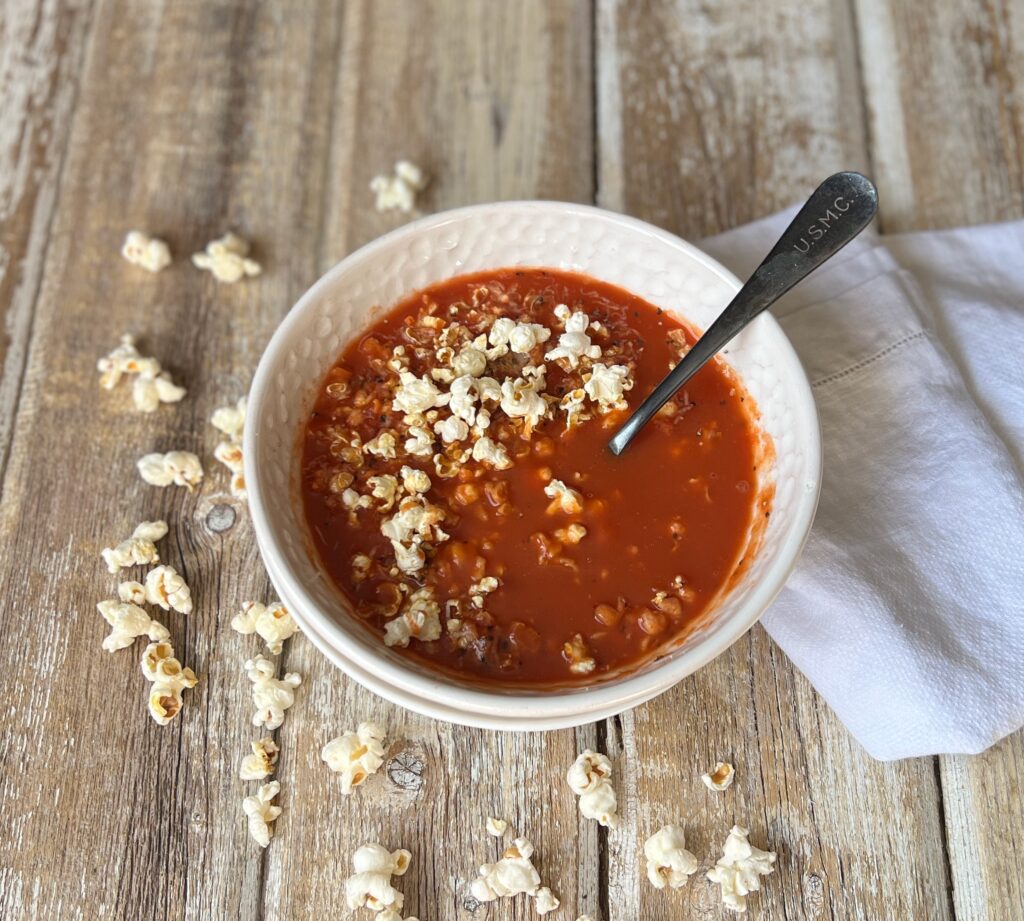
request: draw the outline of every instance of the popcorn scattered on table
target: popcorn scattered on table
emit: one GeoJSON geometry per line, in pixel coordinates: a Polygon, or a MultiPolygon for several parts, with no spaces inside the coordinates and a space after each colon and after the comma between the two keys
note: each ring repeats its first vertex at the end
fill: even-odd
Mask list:
{"type": "Polygon", "coordinates": [[[341,774],[341,792],[346,795],[352,794],[354,788],[362,783],[379,769],[384,762],[385,748],[384,744],[385,736],[384,731],[374,723],[362,722],[355,732],[347,731],[324,746],[321,755],[322,759],[332,771],[341,774]]]}
{"type": "Polygon", "coordinates": [[[145,269],[150,272],[156,273],[167,267],[172,261],[171,255],[168,245],[163,240],[149,236],[140,231],[133,230],[128,233],[121,250],[121,255],[130,263],[145,269]]]}
{"type": "Polygon", "coordinates": [[[422,170],[414,164],[405,160],[399,160],[394,167],[394,176],[377,175],[370,182],[370,190],[375,194],[375,209],[379,212],[396,209],[408,214],[415,208],[417,193],[425,189],[428,182],[422,170]]]}
{"type": "Polygon", "coordinates": [[[230,489],[233,496],[244,500],[246,496],[243,455],[241,442],[243,434],[247,404],[246,398],[242,397],[235,406],[227,406],[216,409],[211,418],[212,425],[228,436],[229,440],[218,443],[214,451],[214,457],[231,471],[230,489]]]}
{"type": "Polygon", "coordinates": [[[524,893],[534,898],[536,912],[543,914],[556,908],[559,902],[547,887],[541,887],[541,879],[531,859],[535,847],[527,838],[516,838],[497,863],[481,865],[479,875],[471,884],[470,890],[473,897],[480,903],[524,893]]]}
{"type": "Polygon", "coordinates": [[[260,264],[249,257],[250,244],[230,231],[220,239],[209,242],[203,252],[192,255],[192,262],[199,269],[209,271],[219,283],[235,283],[245,277],[258,276],[262,270],[260,264]]]}
{"type": "Polygon", "coordinates": [[[488,834],[494,837],[499,838],[503,837],[506,833],[508,828],[508,822],[502,819],[492,817],[488,817],[486,821],[486,830],[488,834]]]}
{"type": "Polygon", "coordinates": [[[293,673],[287,673],[280,679],[275,677],[276,668],[274,663],[260,654],[253,659],[247,660],[244,665],[248,677],[252,684],[252,695],[256,711],[253,716],[252,723],[257,726],[265,726],[267,730],[274,730],[280,727],[284,718],[284,712],[295,703],[295,688],[301,684],[300,676],[293,673]]]}
{"type": "Polygon", "coordinates": [[[186,615],[191,613],[193,607],[190,589],[181,575],[170,565],[161,565],[149,571],[146,576],[145,585],[145,597],[148,602],[165,610],[174,610],[186,615]]]}
{"type": "Polygon", "coordinates": [[[556,909],[560,906],[560,901],[547,886],[538,889],[534,897],[534,906],[537,914],[544,915],[556,909]]]}
{"type": "Polygon", "coordinates": [[[712,772],[702,774],[701,778],[704,784],[711,790],[720,792],[725,790],[733,783],[735,772],[733,765],[725,762],[717,762],[712,772]]]}
{"type": "Polygon", "coordinates": [[[242,607],[242,612],[231,620],[231,628],[243,635],[258,634],[264,641],[270,653],[276,655],[282,651],[284,642],[298,631],[298,626],[285,606],[279,602],[267,605],[247,600],[242,607]]]}
{"type": "Polygon", "coordinates": [[[280,749],[270,736],[251,743],[252,754],[248,755],[243,759],[240,769],[240,779],[245,780],[262,780],[271,774],[275,769],[280,749]]]}
{"type": "Polygon", "coordinates": [[[585,818],[597,820],[600,825],[611,828],[617,827],[618,822],[616,793],[611,783],[612,766],[610,761],[605,755],[593,752],[589,749],[580,754],[566,775],[566,780],[570,787],[579,797],[579,810],[585,818]]]}
{"type": "Polygon", "coordinates": [[[136,581],[121,581],[117,587],[119,601],[129,603],[139,606],[146,603],[145,586],[136,581]]]}
{"type": "Polygon", "coordinates": [[[699,862],[695,856],[685,848],[684,830],[679,825],[666,825],[645,842],[644,851],[648,881],[656,888],[663,889],[668,886],[674,889],[682,887],[699,866],[699,862]]]}
{"type": "Polygon", "coordinates": [[[203,469],[198,457],[194,453],[186,451],[172,451],[165,454],[155,453],[145,455],[136,463],[142,480],[152,485],[163,487],[171,485],[185,486],[191,492],[203,479],[203,469]]]}
{"type": "Polygon", "coordinates": [[[151,522],[143,522],[137,526],[131,537],[112,548],[102,549],[101,555],[111,574],[117,574],[121,569],[139,565],[147,565],[160,562],[160,557],[154,542],[167,535],[168,527],[165,521],[159,520],[151,522]]]}
{"type": "Polygon", "coordinates": [[[264,848],[268,846],[273,833],[271,826],[280,815],[282,811],[281,807],[272,804],[273,799],[280,793],[280,783],[276,780],[269,783],[262,785],[254,796],[245,797],[242,804],[243,810],[248,819],[248,830],[250,835],[257,844],[264,848]]]}
{"type": "Polygon", "coordinates": [[[768,875],[774,871],[775,853],[761,850],[748,844],[748,829],[734,825],[723,847],[723,856],[707,874],[709,880],[720,885],[722,901],[725,907],[737,913],[746,912],[746,896],[761,889],[760,877],[768,875]]]}
{"type": "Polygon", "coordinates": [[[102,642],[102,649],[112,652],[131,646],[137,637],[145,635],[153,642],[167,640],[170,634],[166,627],[150,617],[145,610],[134,603],[123,601],[106,600],[98,603],[96,607],[111,628],[111,632],[102,642]]]}
{"type": "Polygon", "coordinates": [[[359,848],[352,857],[353,873],[345,882],[346,902],[351,911],[365,906],[376,913],[389,909],[395,912],[400,910],[404,902],[404,895],[391,885],[392,877],[405,875],[412,857],[409,851],[400,849],[390,852],[378,844],[368,844],[359,848]]]}
{"type": "Polygon", "coordinates": [[[132,393],[134,405],[142,412],[154,412],[161,403],[172,403],[180,401],[186,394],[185,388],[175,385],[167,372],[163,371],[160,364],[156,359],[142,356],[137,350],[133,336],[126,334],[121,337],[119,346],[97,362],[97,370],[101,373],[100,386],[105,389],[113,389],[126,374],[135,376],[132,393]]]}
{"type": "Polygon", "coordinates": [[[184,668],[174,654],[173,648],[168,641],[150,643],[144,651],[141,663],[143,675],[153,686],[149,694],[148,707],[152,717],[159,725],[166,725],[179,713],[182,706],[182,691],[194,687],[198,682],[198,678],[190,668],[184,668]]]}

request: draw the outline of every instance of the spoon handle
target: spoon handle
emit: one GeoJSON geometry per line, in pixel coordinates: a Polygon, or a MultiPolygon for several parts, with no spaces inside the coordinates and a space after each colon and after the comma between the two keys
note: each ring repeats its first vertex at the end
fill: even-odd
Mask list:
{"type": "Polygon", "coordinates": [[[643,402],[609,442],[609,448],[615,456],[621,454],[639,431],[675,393],[711,358],[760,313],[849,242],[867,226],[877,210],[877,191],[869,179],[857,172],[840,172],[829,177],[814,191],[768,255],[725,309],[674,369],[643,402]]]}

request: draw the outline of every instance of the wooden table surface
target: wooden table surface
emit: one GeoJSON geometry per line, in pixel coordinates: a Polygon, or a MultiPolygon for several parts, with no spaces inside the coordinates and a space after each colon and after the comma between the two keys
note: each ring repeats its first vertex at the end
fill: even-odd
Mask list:
{"type": "Polygon", "coordinates": [[[481,827],[487,814],[501,815],[536,842],[539,868],[564,903],[556,918],[616,921],[723,918],[716,891],[698,875],[680,892],[657,892],[642,878],[642,840],[665,821],[684,821],[693,851],[713,858],[734,820],[779,853],[778,871],[751,902],[752,919],[1019,919],[1024,916],[1023,734],[1017,733],[982,756],[873,763],[760,627],[670,693],[623,716],[576,730],[521,737],[452,727],[393,708],[343,677],[299,636],[286,646],[282,665],[305,679],[279,736],[282,818],[265,853],[248,838],[239,802],[255,785],[237,779],[238,762],[255,734],[242,662],[257,646],[227,627],[242,600],[272,598],[245,511],[212,458],[211,410],[244,394],[263,346],[295,298],[335,261],[403,220],[373,211],[368,180],[405,156],[434,177],[421,205],[428,211],[495,199],[546,198],[599,203],[697,240],[793,203],[835,168],[860,168],[878,181],[883,232],[993,221],[1024,215],[1024,6],[1011,0],[840,0],[426,2],[375,0],[240,3],[229,0],[5,0],[0,23],[0,311],[0,575],[2,700],[0,794],[0,919],[287,919],[347,916],[341,889],[353,848],[372,840],[412,850],[405,910],[427,921],[534,917],[524,900],[478,907],[467,892],[475,867],[497,851],[481,827]],[[98,554],[144,518],[172,523],[162,553],[193,585],[195,612],[167,618],[179,655],[203,677],[176,723],[161,729],[146,716],[138,652],[102,652],[105,625],[94,608],[115,587],[98,554]],[[185,402],[148,416],[132,411],[127,391],[100,392],[94,364],[130,330],[190,388],[185,402]],[[348,799],[318,757],[321,744],[368,716],[383,723],[392,742],[388,767],[348,799]],[[582,819],[562,776],[578,751],[588,745],[608,752],[616,766],[623,825],[611,834],[582,819]],[[237,286],[219,286],[183,258],[231,227],[254,241],[265,275],[237,286]],[[145,486],[133,467],[143,452],[190,448],[207,459],[208,477],[198,493],[145,486]],[[123,263],[117,248],[133,227],[166,237],[179,260],[156,277],[123,263]],[[737,764],[737,782],[726,795],[708,795],[697,775],[719,758],[737,764]]]}

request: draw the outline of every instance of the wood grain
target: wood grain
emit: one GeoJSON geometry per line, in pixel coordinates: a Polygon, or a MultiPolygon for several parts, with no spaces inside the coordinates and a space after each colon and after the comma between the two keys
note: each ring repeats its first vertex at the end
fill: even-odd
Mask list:
{"type": "MultiPolygon", "coordinates": [[[[935,919],[950,917],[938,782],[930,759],[883,766],[870,760],[760,627],[726,653],[665,695],[608,724],[609,744],[623,768],[630,833],[610,836],[609,915],[611,919],[709,918],[721,916],[717,890],[699,876],[678,893],[655,891],[637,873],[643,839],[667,821],[683,822],[693,851],[712,864],[733,822],[750,827],[753,842],[779,851],[778,871],[750,904],[760,918],[784,919],[909,917],[935,919]],[[698,776],[721,758],[737,765],[737,781],[724,795],[708,793],[698,776]]],[[[618,118],[599,122],[599,200],[694,239],[757,217],[798,200],[834,169],[866,164],[850,23],[836,5],[821,2],[787,9],[765,4],[648,3],[642,18],[629,3],[601,2],[598,35],[599,89],[598,112],[616,111],[618,118]]]]}

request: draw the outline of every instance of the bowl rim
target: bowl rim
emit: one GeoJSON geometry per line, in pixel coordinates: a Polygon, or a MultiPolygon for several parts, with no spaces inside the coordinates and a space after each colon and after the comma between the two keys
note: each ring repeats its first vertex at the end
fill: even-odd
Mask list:
{"type": "Polygon", "coordinates": [[[810,385],[798,356],[776,320],[767,311],[754,322],[771,327],[782,353],[779,361],[792,369],[800,416],[811,420],[806,447],[808,474],[814,476],[813,489],[802,489],[794,504],[793,522],[777,552],[778,560],[769,566],[740,609],[695,646],[635,673],[600,684],[529,693],[460,685],[450,678],[431,677],[413,663],[401,664],[359,643],[315,602],[287,563],[269,518],[261,474],[255,462],[261,419],[269,400],[272,371],[281,352],[289,347],[293,330],[303,324],[307,312],[347,273],[379,252],[426,230],[496,212],[552,213],[615,224],[621,230],[660,240],[737,290],[741,282],[712,257],[677,236],[638,219],[589,205],[552,201],[508,201],[467,206],[425,216],[386,233],[349,254],[320,277],[296,302],[279,324],[262,355],[251,384],[243,446],[249,510],[262,560],[279,595],[318,648],[357,682],[407,708],[446,721],[503,729],[538,723],[537,729],[579,725],[618,713],[663,692],[728,649],[758,621],[794,569],[810,531],[820,493],[822,463],[820,425],[810,385]]]}

